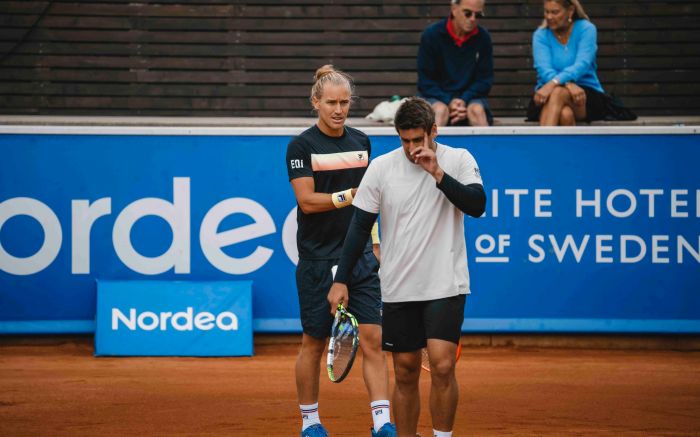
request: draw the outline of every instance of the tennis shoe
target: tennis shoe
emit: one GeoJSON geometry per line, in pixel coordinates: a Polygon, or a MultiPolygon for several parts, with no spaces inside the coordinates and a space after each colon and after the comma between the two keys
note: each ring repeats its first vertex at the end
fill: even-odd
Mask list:
{"type": "Polygon", "coordinates": [[[320,424],[315,424],[308,427],[301,432],[301,437],[328,437],[328,433],[324,426],[320,424]]]}
{"type": "Polygon", "coordinates": [[[372,427],[372,437],[396,437],[397,435],[396,429],[394,424],[390,423],[386,423],[376,432],[372,427]]]}

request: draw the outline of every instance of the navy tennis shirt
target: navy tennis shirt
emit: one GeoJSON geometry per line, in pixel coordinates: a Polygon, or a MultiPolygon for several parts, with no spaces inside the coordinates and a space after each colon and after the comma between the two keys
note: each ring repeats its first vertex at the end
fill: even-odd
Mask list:
{"type": "MultiPolygon", "coordinates": [[[[315,192],[324,193],[332,193],[358,187],[369,163],[371,148],[368,136],[357,129],[345,127],[342,137],[330,137],[325,134],[315,125],[291,140],[288,145],[286,157],[288,175],[290,180],[301,177],[314,177],[315,192]]],[[[297,245],[300,259],[313,260],[335,259],[340,257],[345,238],[354,209],[349,206],[321,213],[305,214],[301,208],[297,207],[297,245]]],[[[371,251],[370,239],[367,245],[371,251]]]]}

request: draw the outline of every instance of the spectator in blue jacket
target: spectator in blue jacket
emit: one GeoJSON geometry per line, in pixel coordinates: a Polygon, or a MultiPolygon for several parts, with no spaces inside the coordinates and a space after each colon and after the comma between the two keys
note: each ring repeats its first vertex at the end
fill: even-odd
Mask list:
{"type": "Polygon", "coordinates": [[[606,115],[606,104],[609,97],[605,93],[596,74],[597,31],[578,0],[544,0],[544,22],[533,34],[533,55],[537,78],[536,90],[528,108],[528,120],[537,121],[543,126],[575,125],[577,121],[591,121],[604,119],[606,115]]]}
{"type": "Polygon", "coordinates": [[[449,17],[427,27],[422,35],[417,61],[419,95],[430,102],[436,114],[436,122],[438,126],[457,125],[487,126],[492,123],[493,117],[486,99],[493,83],[493,60],[492,43],[488,31],[477,23],[484,15],[484,0],[451,0],[451,12],[449,17]]]}

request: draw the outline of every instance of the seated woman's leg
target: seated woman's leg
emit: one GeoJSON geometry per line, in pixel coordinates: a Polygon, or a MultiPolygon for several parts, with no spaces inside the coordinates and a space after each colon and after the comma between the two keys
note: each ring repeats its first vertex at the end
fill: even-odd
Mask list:
{"type": "Polygon", "coordinates": [[[574,106],[569,92],[565,87],[559,86],[553,90],[548,99],[543,106],[540,116],[540,126],[557,126],[561,117],[561,112],[564,106],[574,106]]]}
{"type": "Polygon", "coordinates": [[[561,111],[560,115],[559,124],[561,126],[576,126],[576,119],[574,114],[574,110],[569,106],[564,106],[561,111]]]}

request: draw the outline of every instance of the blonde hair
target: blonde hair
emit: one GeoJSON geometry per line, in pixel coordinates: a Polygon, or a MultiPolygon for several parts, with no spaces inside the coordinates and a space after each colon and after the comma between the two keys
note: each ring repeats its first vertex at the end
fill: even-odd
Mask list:
{"type": "MultiPolygon", "coordinates": [[[[553,1],[559,4],[563,7],[568,9],[569,7],[574,6],[574,12],[572,16],[572,21],[581,19],[590,20],[589,16],[586,13],[581,4],[579,0],[544,0],[545,2],[549,1],[553,1]]],[[[544,19],[540,27],[545,29],[547,26],[546,19],[544,19]]]]}
{"type": "Polygon", "coordinates": [[[311,90],[310,100],[313,104],[314,99],[319,100],[321,99],[324,89],[327,84],[340,85],[346,85],[351,95],[351,100],[354,93],[354,86],[352,77],[346,73],[335,69],[333,65],[327,64],[316,70],[314,77],[314,84],[311,90]]]}

